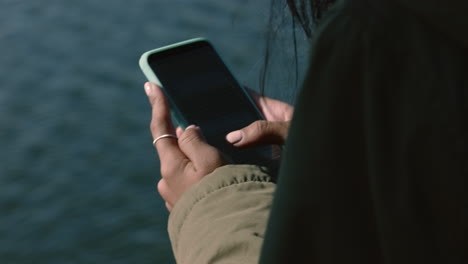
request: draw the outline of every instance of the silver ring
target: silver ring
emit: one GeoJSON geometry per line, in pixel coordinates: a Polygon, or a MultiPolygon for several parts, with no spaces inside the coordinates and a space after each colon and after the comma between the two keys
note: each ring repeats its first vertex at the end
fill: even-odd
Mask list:
{"type": "Polygon", "coordinates": [[[160,139],[167,138],[173,138],[177,139],[177,136],[173,134],[165,134],[163,135],[162,135],[153,140],[153,145],[155,146],[158,140],[159,141],[160,139]]]}

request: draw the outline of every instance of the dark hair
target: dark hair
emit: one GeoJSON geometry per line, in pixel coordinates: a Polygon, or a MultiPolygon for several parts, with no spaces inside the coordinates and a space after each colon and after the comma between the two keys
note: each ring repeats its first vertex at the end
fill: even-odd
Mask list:
{"type": "Polygon", "coordinates": [[[319,23],[327,9],[337,0],[272,0],[271,4],[269,24],[269,29],[267,35],[267,41],[263,69],[260,78],[260,92],[263,96],[265,89],[268,69],[270,62],[270,58],[272,51],[272,45],[285,21],[284,13],[289,13],[288,17],[291,19],[292,29],[292,41],[294,52],[295,75],[296,87],[299,77],[299,72],[297,44],[297,36],[295,30],[298,24],[302,29],[306,37],[310,40],[313,38],[314,29],[319,23]],[[284,10],[289,8],[289,11],[284,10]]]}
{"type": "Polygon", "coordinates": [[[287,5],[288,5],[293,18],[295,21],[299,22],[305,33],[308,38],[312,38],[313,27],[318,24],[323,15],[332,3],[333,4],[336,0],[287,0],[287,5]]]}

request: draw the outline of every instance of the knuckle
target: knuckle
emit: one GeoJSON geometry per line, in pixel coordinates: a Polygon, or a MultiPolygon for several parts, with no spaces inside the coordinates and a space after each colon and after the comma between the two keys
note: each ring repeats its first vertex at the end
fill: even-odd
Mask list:
{"type": "Polygon", "coordinates": [[[184,132],[180,138],[179,139],[179,144],[189,144],[194,141],[198,138],[198,135],[193,131],[192,130],[194,129],[190,129],[185,131],[184,132]]]}
{"type": "Polygon", "coordinates": [[[159,118],[155,116],[154,115],[152,119],[150,122],[150,130],[154,135],[156,132],[160,132],[156,134],[161,134],[167,133],[168,130],[171,129],[172,123],[171,119],[165,117],[159,118]]]}
{"type": "Polygon", "coordinates": [[[164,179],[163,179],[158,182],[157,189],[160,196],[165,200],[169,199],[168,198],[169,189],[164,179]]]}
{"type": "Polygon", "coordinates": [[[157,185],[157,189],[158,193],[162,195],[166,190],[167,186],[166,188],[166,182],[165,184],[164,179],[163,179],[159,180],[159,181],[157,185]]]}
{"type": "Polygon", "coordinates": [[[168,178],[172,176],[173,174],[174,176],[175,171],[174,167],[166,165],[161,165],[160,172],[162,177],[164,178],[168,178]]]}
{"type": "Polygon", "coordinates": [[[254,124],[254,129],[259,132],[263,132],[268,130],[268,123],[267,121],[259,120],[261,121],[256,121],[254,124]]]}

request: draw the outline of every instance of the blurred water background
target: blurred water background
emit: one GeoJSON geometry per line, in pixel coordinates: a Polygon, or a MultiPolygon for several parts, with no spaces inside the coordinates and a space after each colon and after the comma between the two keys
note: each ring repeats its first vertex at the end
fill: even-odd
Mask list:
{"type": "MultiPolygon", "coordinates": [[[[211,40],[240,81],[258,91],[259,74],[262,68],[270,0],[247,0],[231,1],[209,0],[66,0],[1,0],[0,6],[0,263],[174,263],[166,230],[168,214],[156,191],[159,165],[148,127],[150,109],[143,89],[144,77],[137,66],[139,57],[144,51],[190,38],[202,36],[211,40]]],[[[270,77],[266,93],[274,97],[291,101],[291,91],[284,88],[288,78],[279,80],[270,77]]],[[[289,66],[283,64],[276,69],[276,76],[284,74],[289,66]]],[[[289,49],[280,56],[288,56],[289,49]]]]}

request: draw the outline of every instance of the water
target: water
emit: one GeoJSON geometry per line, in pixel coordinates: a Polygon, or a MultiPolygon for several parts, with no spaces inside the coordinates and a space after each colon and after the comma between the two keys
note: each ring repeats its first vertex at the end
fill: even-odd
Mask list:
{"type": "MultiPolygon", "coordinates": [[[[148,128],[150,109],[142,87],[145,80],[138,67],[139,56],[144,51],[193,37],[203,36],[211,40],[239,79],[246,84],[256,88],[265,44],[264,38],[268,11],[268,0],[242,1],[196,0],[132,0],[66,0],[3,0],[0,4],[0,150],[0,263],[172,263],[173,259],[166,230],[168,214],[156,191],[159,165],[148,128]]],[[[271,88],[271,92],[284,97],[281,89],[271,88]]]]}

